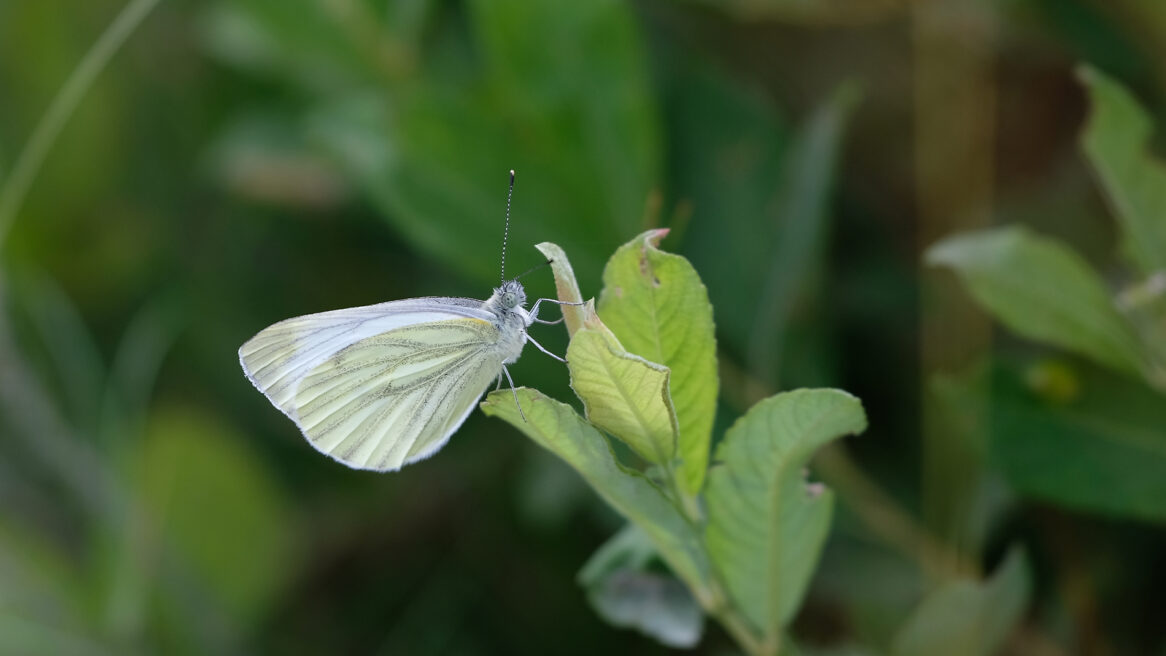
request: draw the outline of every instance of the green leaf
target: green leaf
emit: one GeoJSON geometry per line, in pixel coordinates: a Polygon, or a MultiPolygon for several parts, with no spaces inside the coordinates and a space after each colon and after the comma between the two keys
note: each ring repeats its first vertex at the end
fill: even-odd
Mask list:
{"type": "Polygon", "coordinates": [[[958,235],[943,240],[927,250],[926,259],[929,264],[950,267],[959,275],[975,298],[1010,329],[1025,337],[1074,351],[1120,371],[1136,374],[1140,372],[1142,356],[1139,345],[1129,326],[1116,310],[1103,283],[1081,257],[1058,241],[1038,236],[1021,227],[1011,226],[958,235]]]}
{"type": "MultiPolygon", "coordinates": [[[[564,303],[583,303],[583,297],[580,291],[572,268],[565,252],[558,245],[548,242],[543,242],[535,246],[551,263],[551,267],[556,285],[556,292],[558,300],[564,303]]],[[[573,336],[582,326],[588,315],[594,313],[581,306],[575,305],[560,305],[560,310],[564,319],[568,334],[573,336]]]]}
{"type": "Polygon", "coordinates": [[[574,468],[603,499],[622,515],[636,524],[649,536],[662,559],[699,597],[707,588],[708,566],[696,534],[680,512],[655,484],[641,474],[623,467],[616,460],[606,439],[569,406],[528,388],[517,388],[517,392],[525,420],[520,415],[511,393],[503,390],[491,393],[481,405],[485,414],[505,420],[543,447],[554,453],[574,468]]]}
{"type": "Polygon", "coordinates": [[[73,424],[88,430],[96,430],[100,422],[100,401],[107,372],[94,338],[86,325],[76,305],[53,280],[46,278],[14,279],[13,292],[35,328],[46,357],[52,360],[52,380],[62,403],[62,409],[73,424]]]}
{"type": "Polygon", "coordinates": [[[1160,392],[1166,394],[1166,269],[1124,288],[1117,298],[1117,305],[1122,314],[1133,327],[1140,339],[1146,354],[1146,380],[1160,392]]]}
{"type": "MultiPolygon", "coordinates": [[[[768,270],[763,278],[747,349],[751,368],[762,380],[774,385],[781,380],[779,370],[786,359],[806,350],[804,336],[794,329],[798,327],[810,335],[811,344],[821,335],[822,318],[817,310],[824,295],[822,282],[832,216],[830,209],[834,181],[847,125],[861,95],[855,84],[843,84],[819,107],[796,133],[784,158],[769,216],[777,227],[768,258],[768,270]],[[798,315],[809,317],[808,326],[796,326],[798,315]]],[[[816,353],[823,361],[829,358],[823,354],[816,353]]]]}
{"type": "Polygon", "coordinates": [[[719,570],[737,607],[766,637],[778,636],[797,610],[828,532],[832,508],[832,494],[821,486],[807,486],[802,469],[817,448],[834,439],[866,429],[866,418],[859,400],[843,391],[821,389],[786,392],[757,403],[725,433],[709,475],[707,494],[708,521],[705,540],[712,561],[719,570]]]}
{"type": "Polygon", "coordinates": [[[583,402],[587,419],[600,428],[621,439],[646,460],[655,464],[670,464],[675,456],[677,437],[677,421],[669,395],[669,368],[648,361],[624,350],[616,338],[600,326],[593,323],[574,333],[567,351],[567,360],[573,389],[583,402]]]}
{"type": "Polygon", "coordinates": [[[682,582],[665,572],[652,570],[651,565],[658,557],[647,535],[632,523],[628,525],[598,549],[579,573],[579,582],[587,589],[589,601],[598,614],[612,625],[637,629],[665,645],[676,648],[691,648],[699,642],[703,630],[704,616],[702,610],[682,582]]]}
{"type": "Polygon", "coordinates": [[[741,357],[747,350],[758,309],[757,302],[772,263],[778,218],[773,215],[781,173],[790,146],[792,129],[782,119],[782,113],[761,90],[747,88],[720,71],[689,65],[697,70],[679,72],[670,83],[667,107],[670,113],[668,141],[672,152],[675,203],[691,203],[692,217],[681,234],[679,227],[673,237],[683,241],[683,251],[700,273],[714,306],[722,312],[732,311],[734,318],[717,326],[721,349],[730,348],[741,357]]]}
{"type": "Polygon", "coordinates": [[[304,95],[303,131],[344,169],[346,177],[360,184],[395,227],[413,243],[463,273],[490,280],[497,272],[497,249],[484,247],[500,240],[507,170],[518,171],[511,241],[531,244],[545,239],[574,244],[575,265],[585,278],[598,274],[608,253],[639,226],[645,199],[660,177],[660,128],[641,37],[632,8],[616,0],[588,0],[565,5],[554,0],[475,0],[456,11],[440,11],[433,3],[410,0],[384,12],[364,2],[241,0],[223,5],[205,21],[208,47],[241,68],[281,71],[304,95]]]}
{"type": "Polygon", "coordinates": [[[309,130],[367,190],[389,220],[412,242],[461,271],[487,280],[496,276],[507,170],[517,170],[510,241],[520,244],[547,240],[578,245],[572,252],[575,267],[586,280],[598,273],[608,253],[639,226],[645,201],[660,175],[660,130],[640,35],[630,6],[615,0],[594,0],[565,4],[552,0],[480,0],[467,3],[466,12],[445,12],[412,70],[383,86],[351,85],[342,93],[318,94],[319,104],[308,120],[309,130]]]}
{"type": "Polygon", "coordinates": [[[658,250],[655,246],[668,231],[656,230],[644,233],[615,252],[604,271],[604,289],[600,297],[598,311],[603,320],[629,352],[669,368],[672,373],[671,397],[679,430],[678,454],[682,461],[680,468],[680,486],[690,494],[700,491],[707,467],[710,436],[715,413],[718,384],[715,353],[716,347],[712,311],[706,290],[695,271],[685,258],[658,250]]]}
{"type": "Polygon", "coordinates": [[[1022,617],[1031,592],[1028,558],[1021,549],[1014,548],[990,580],[982,582],[962,581],[949,582],[928,595],[896,635],[891,652],[893,656],[930,656],[937,654],[956,656],[987,656],[995,653],[1022,617]]]}
{"type": "Polygon", "coordinates": [[[705,5],[743,20],[768,22],[775,21],[818,26],[826,25],[841,26],[860,25],[879,21],[900,11],[907,5],[907,0],[882,0],[873,2],[869,0],[688,0],[692,3],[705,5]]]}
{"type": "Polygon", "coordinates": [[[1114,516],[1166,523],[1166,406],[1160,395],[1124,377],[1095,368],[1071,368],[1066,364],[1059,367],[1057,387],[1071,392],[1050,394],[1046,365],[1040,364],[1025,368],[1003,365],[993,368],[991,386],[993,390],[991,456],[1010,483],[1022,493],[1076,509],[1114,516]]]}
{"type": "Polygon", "coordinates": [[[1092,164],[1113,207],[1124,236],[1125,248],[1145,275],[1166,269],[1166,165],[1150,154],[1149,146],[1152,129],[1150,118],[1134,98],[1121,84],[1094,68],[1085,66],[1078,71],[1089,92],[1092,108],[1088,123],[1081,137],[1082,148],[1092,164]]]}
{"type": "Polygon", "coordinates": [[[777,388],[810,385],[829,379],[832,360],[820,327],[826,302],[821,291],[832,217],[830,206],[841,146],[858,96],[853,84],[842,84],[797,126],[790,126],[765,93],[745,86],[721,72],[696,63],[669,80],[669,138],[673,175],[674,202],[692,207],[692,217],[675,236],[684,244],[679,248],[699,271],[714,306],[733,320],[718,323],[718,348],[747,365],[750,373],[777,388]]]}
{"type": "Polygon", "coordinates": [[[117,457],[124,458],[129,451],[135,450],[143,434],[159,372],[178,331],[176,315],[177,307],[173,300],[160,298],[137,312],[126,327],[111,364],[103,407],[104,422],[101,427],[104,441],[117,449],[117,457]]]}
{"type": "MultiPolygon", "coordinates": [[[[367,32],[354,39],[353,22],[368,24],[367,17],[349,14],[337,4],[311,0],[289,3],[278,0],[241,0],[234,2],[212,5],[199,25],[203,44],[213,55],[241,68],[268,73],[280,73],[314,91],[334,92],[347,86],[377,81],[384,63],[370,56],[367,32]]],[[[361,3],[346,3],[346,9],[359,11],[361,3]]]]}
{"type": "Polygon", "coordinates": [[[171,408],[158,413],[151,421],[142,457],[142,498],[147,501],[157,527],[165,527],[164,537],[235,618],[258,617],[288,581],[292,568],[291,513],[282,494],[265,463],[245,447],[245,438],[231,428],[195,411],[171,408]]]}

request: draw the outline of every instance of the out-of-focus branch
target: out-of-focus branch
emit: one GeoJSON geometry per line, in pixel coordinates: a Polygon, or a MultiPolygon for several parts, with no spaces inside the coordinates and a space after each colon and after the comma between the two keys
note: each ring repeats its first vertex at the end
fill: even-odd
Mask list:
{"type": "Polygon", "coordinates": [[[37,378],[28,368],[20,356],[11,335],[6,316],[0,313],[0,412],[15,435],[23,439],[24,448],[52,471],[56,478],[93,517],[102,517],[114,507],[113,486],[104,465],[91,443],[81,439],[61,417],[37,378]]]}
{"type": "Polygon", "coordinates": [[[36,126],[29,140],[19,154],[0,191],[0,248],[28,192],[51,148],[100,72],[160,0],[130,0],[85,55],[58,92],[36,126]]]}
{"type": "MultiPolygon", "coordinates": [[[[917,247],[920,254],[944,236],[992,224],[996,149],[995,8],[987,3],[970,3],[959,0],[938,0],[911,5],[911,24],[913,44],[915,192],[917,212],[917,247]]],[[[923,524],[954,551],[954,559],[932,564],[954,572],[968,569],[978,550],[967,522],[980,471],[966,441],[957,439],[948,417],[926,383],[935,373],[962,369],[991,347],[991,323],[949,277],[923,267],[920,271],[919,358],[920,370],[921,500],[923,524]]],[[[987,382],[972,392],[980,399],[987,398],[987,382]]],[[[982,426],[974,425],[966,429],[983,432],[982,426]]]]}

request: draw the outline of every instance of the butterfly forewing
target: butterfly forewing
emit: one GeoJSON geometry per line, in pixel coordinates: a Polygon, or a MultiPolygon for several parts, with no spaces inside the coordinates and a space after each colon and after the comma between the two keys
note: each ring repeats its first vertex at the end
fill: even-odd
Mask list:
{"type": "Polygon", "coordinates": [[[470,299],[448,298],[421,298],[318,313],[285,320],[264,329],[241,347],[239,352],[241,364],[252,383],[283,411],[295,420],[293,400],[296,387],[309,371],[342,349],[360,340],[409,325],[461,317],[475,318],[488,321],[492,318],[490,313],[480,308],[481,302],[470,299]]]}

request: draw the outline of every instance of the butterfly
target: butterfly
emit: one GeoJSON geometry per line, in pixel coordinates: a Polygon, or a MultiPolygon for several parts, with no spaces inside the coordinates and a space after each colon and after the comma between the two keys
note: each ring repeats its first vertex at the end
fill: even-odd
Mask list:
{"type": "MultiPolygon", "coordinates": [[[[539,303],[555,299],[539,299],[527,312],[525,291],[518,279],[505,280],[504,263],[510,201],[508,196],[503,248],[503,282],[486,301],[447,297],[416,298],[306,315],[281,321],[259,332],[239,349],[240,363],[250,382],[293,421],[315,449],[352,468],[389,472],[435,454],[461,425],[492,381],[500,385],[503,374],[514,389],[507,365],[516,362],[528,340],[545,353],[562,361],[527,335],[532,323],[559,323],[538,319],[539,303]]],[[[510,189],[512,195],[515,175],[511,170],[510,189]]]]}

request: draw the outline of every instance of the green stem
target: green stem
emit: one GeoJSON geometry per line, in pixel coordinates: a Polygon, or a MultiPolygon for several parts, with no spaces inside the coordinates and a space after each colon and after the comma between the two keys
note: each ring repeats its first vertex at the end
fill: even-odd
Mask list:
{"type": "MultiPolygon", "coordinates": [[[[725,591],[725,585],[719,572],[712,564],[712,559],[705,552],[705,558],[710,563],[712,579],[708,589],[693,591],[695,596],[709,614],[721,624],[748,656],[775,656],[780,646],[780,636],[775,636],[771,642],[758,638],[754,630],[725,591]]],[[[703,535],[704,517],[696,498],[685,493],[679,485],[675,467],[670,463],[663,467],[668,488],[678,507],[697,535],[703,535]]]]}
{"type": "Polygon", "coordinates": [[[667,463],[663,468],[668,490],[683,515],[698,533],[705,520],[696,498],[688,494],[680,487],[674,463],[667,463]]]}
{"type": "Polygon", "coordinates": [[[16,159],[12,170],[0,191],[0,248],[28,192],[51,148],[86,93],[113,56],[160,0],[132,0],[127,4],[101,35],[67,79],[36,126],[28,141],[16,159]]]}
{"type": "Polygon", "coordinates": [[[717,612],[710,612],[722,625],[744,651],[750,656],[775,656],[778,650],[778,645],[771,645],[758,639],[753,633],[752,629],[734,608],[729,607],[717,612]]]}
{"type": "Polygon", "coordinates": [[[743,651],[749,656],[776,656],[780,648],[781,635],[774,636],[769,640],[760,637],[727,593],[719,573],[714,566],[709,588],[700,599],[709,601],[704,606],[706,612],[720,623],[743,651]]]}

